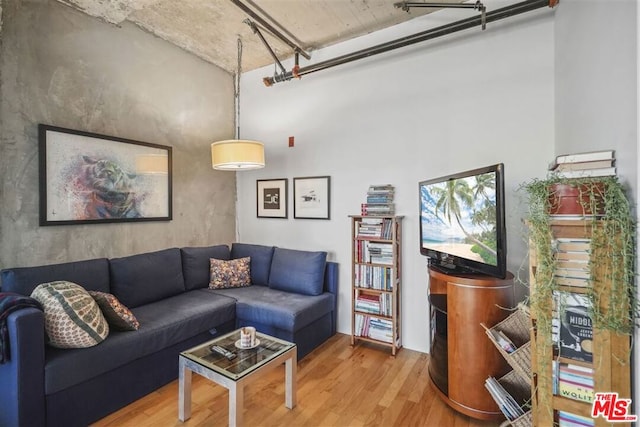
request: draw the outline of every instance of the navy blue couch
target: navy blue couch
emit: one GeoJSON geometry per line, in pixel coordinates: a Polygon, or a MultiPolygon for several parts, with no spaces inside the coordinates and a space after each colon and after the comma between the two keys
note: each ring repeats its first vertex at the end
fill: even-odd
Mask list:
{"type": "Polygon", "coordinates": [[[112,330],[106,340],[93,347],[81,349],[57,349],[46,344],[43,313],[31,307],[9,314],[10,362],[0,365],[0,426],[86,426],[177,378],[178,353],[216,336],[242,326],[256,326],[256,330],[297,343],[299,360],[335,333],[338,274],[338,264],[326,261],[326,252],[297,251],[267,246],[233,243],[231,250],[226,246],[177,248],[113,259],[97,259],[61,264],[1,270],[2,291],[29,295],[38,284],[58,280],[73,281],[86,289],[112,293],[135,314],[141,325],[139,330],[122,332],[112,330]],[[215,290],[209,290],[209,258],[233,259],[251,256],[251,287],[215,290]]]}

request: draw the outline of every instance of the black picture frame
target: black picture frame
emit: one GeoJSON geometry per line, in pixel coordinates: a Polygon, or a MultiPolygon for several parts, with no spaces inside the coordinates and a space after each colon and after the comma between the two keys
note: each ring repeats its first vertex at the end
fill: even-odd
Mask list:
{"type": "Polygon", "coordinates": [[[39,182],[40,226],[92,224],[151,221],[168,221],[172,219],[172,147],[42,124],[38,125],[39,144],[39,182]]]}
{"type": "Polygon", "coordinates": [[[330,176],[314,176],[312,177],[301,177],[293,178],[293,193],[294,197],[293,210],[295,219],[313,219],[330,220],[330,176]]]}
{"type": "Polygon", "coordinates": [[[277,179],[264,179],[256,181],[256,214],[258,218],[275,218],[288,219],[288,180],[285,178],[277,179]]]}

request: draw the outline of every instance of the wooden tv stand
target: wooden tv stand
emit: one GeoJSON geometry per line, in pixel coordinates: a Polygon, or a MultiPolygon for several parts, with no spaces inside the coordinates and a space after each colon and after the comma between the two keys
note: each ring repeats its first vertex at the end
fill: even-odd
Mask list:
{"type": "Polygon", "coordinates": [[[509,273],[506,279],[499,279],[488,276],[471,274],[450,275],[429,267],[429,298],[431,309],[431,350],[429,372],[432,386],[446,403],[455,410],[471,417],[482,420],[496,420],[505,418],[484,386],[487,377],[492,376],[498,378],[508,372],[509,368],[504,359],[489,339],[480,323],[490,327],[507,317],[511,313],[503,308],[513,307],[514,303],[513,274],[509,273]]]}

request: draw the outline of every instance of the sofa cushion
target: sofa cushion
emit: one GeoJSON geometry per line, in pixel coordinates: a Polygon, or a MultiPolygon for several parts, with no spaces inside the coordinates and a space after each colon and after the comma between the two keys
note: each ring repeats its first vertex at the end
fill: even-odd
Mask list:
{"type": "MultiPolygon", "coordinates": [[[[98,346],[80,350],[63,350],[47,348],[45,371],[45,393],[49,395],[85,381],[89,378],[108,372],[116,368],[186,340],[191,337],[208,331],[234,319],[235,315],[235,301],[231,298],[209,293],[205,294],[204,289],[187,292],[159,301],[132,309],[134,314],[140,322],[140,329],[134,332],[113,331],[107,339],[98,346]]],[[[178,361],[176,357],[176,370],[178,361]]]]}
{"type": "Polygon", "coordinates": [[[320,295],[323,291],[325,266],[326,262],[326,252],[313,252],[275,248],[269,279],[269,287],[275,289],[307,295],[320,295]]]}
{"type": "Polygon", "coordinates": [[[294,332],[306,326],[326,314],[332,312],[335,302],[335,296],[327,292],[317,296],[309,296],[287,292],[259,286],[252,286],[243,288],[212,290],[199,290],[204,293],[208,292],[226,296],[236,299],[236,316],[238,320],[248,321],[248,324],[260,323],[273,326],[283,330],[294,332]]]}
{"type": "Polygon", "coordinates": [[[253,244],[233,243],[231,251],[231,258],[235,259],[247,257],[251,258],[250,268],[251,270],[251,280],[254,285],[268,286],[269,281],[269,277],[272,261],[274,251],[274,247],[270,246],[257,245],[253,244]]]}
{"type": "Polygon", "coordinates": [[[109,264],[106,258],[97,259],[33,267],[26,267],[6,269],[1,271],[2,283],[2,290],[5,292],[15,292],[26,296],[30,295],[39,284],[57,281],[68,281],[78,284],[87,290],[93,290],[105,292],[109,292],[109,264]]]}
{"type": "Polygon", "coordinates": [[[99,307],[87,291],[77,284],[65,281],[58,281],[39,285],[30,296],[40,302],[44,309],[45,329],[47,333],[49,345],[60,348],[84,348],[93,346],[103,341],[109,335],[109,327],[99,307]]]}
{"type": "Polygon", "coordinates": [[[124,331],[131,331],[139,329],[139,322],[133,313],[117,299],[114,295],[107,293],[95,291],[89,291],[90,296],[95,300],[111,328],[124,331]]]}
{"type": "Polygon", "coordinates": [[[189,247],[181,248],[182,265],[185,285],[186,290],[208,287],[210,279],[210,259],[213,258],[223,260],[230,260],[230,251],[228,245],[218,245],[207,247],[189,247]]]}
{"type": "Polygon", "coordinates": [[[127,307],[133,308],[185,292],[180,251],[177,247],[160,251],[147,253],[109,260],[112,293],[127,307]]]}
{"type": "Polygon", "coordinates": [[[209,289],[219,289],[243,287],[251,285],[250,270],[250,257],[236,259],[226,261],[212,258],[210,261],[210,277],[209,289]]]}

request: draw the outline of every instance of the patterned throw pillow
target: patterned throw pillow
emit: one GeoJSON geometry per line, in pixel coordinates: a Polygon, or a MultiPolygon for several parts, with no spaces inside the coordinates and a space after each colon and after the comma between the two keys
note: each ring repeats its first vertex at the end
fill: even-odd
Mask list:
{"type": "Polygon", "coordinates": [[[211,258],[210,261],[210,279],[209,288],[214,289],[237,288],[251,285],[250,268],[250,257],[246,257],[227,261],[211,258]]]}
{"type": "Polygon", "coordinates": [[[88,291],[97,303],[110,326],[117,330],[126,331],[130,331],[139,330],[140,324],[135,315],[112,294],[96,291],[88,291]]]}
{"type": "Polygon", "coordinates": [[[84,348],[93,346],[103,341],[109,335],[109,327],[98,305],[85,289],[75,283],[64,281],[56,281],[38,285],[30,296],[43,304],[45,320],[45,327],[51,346],[61,348],[84,348]]]}

